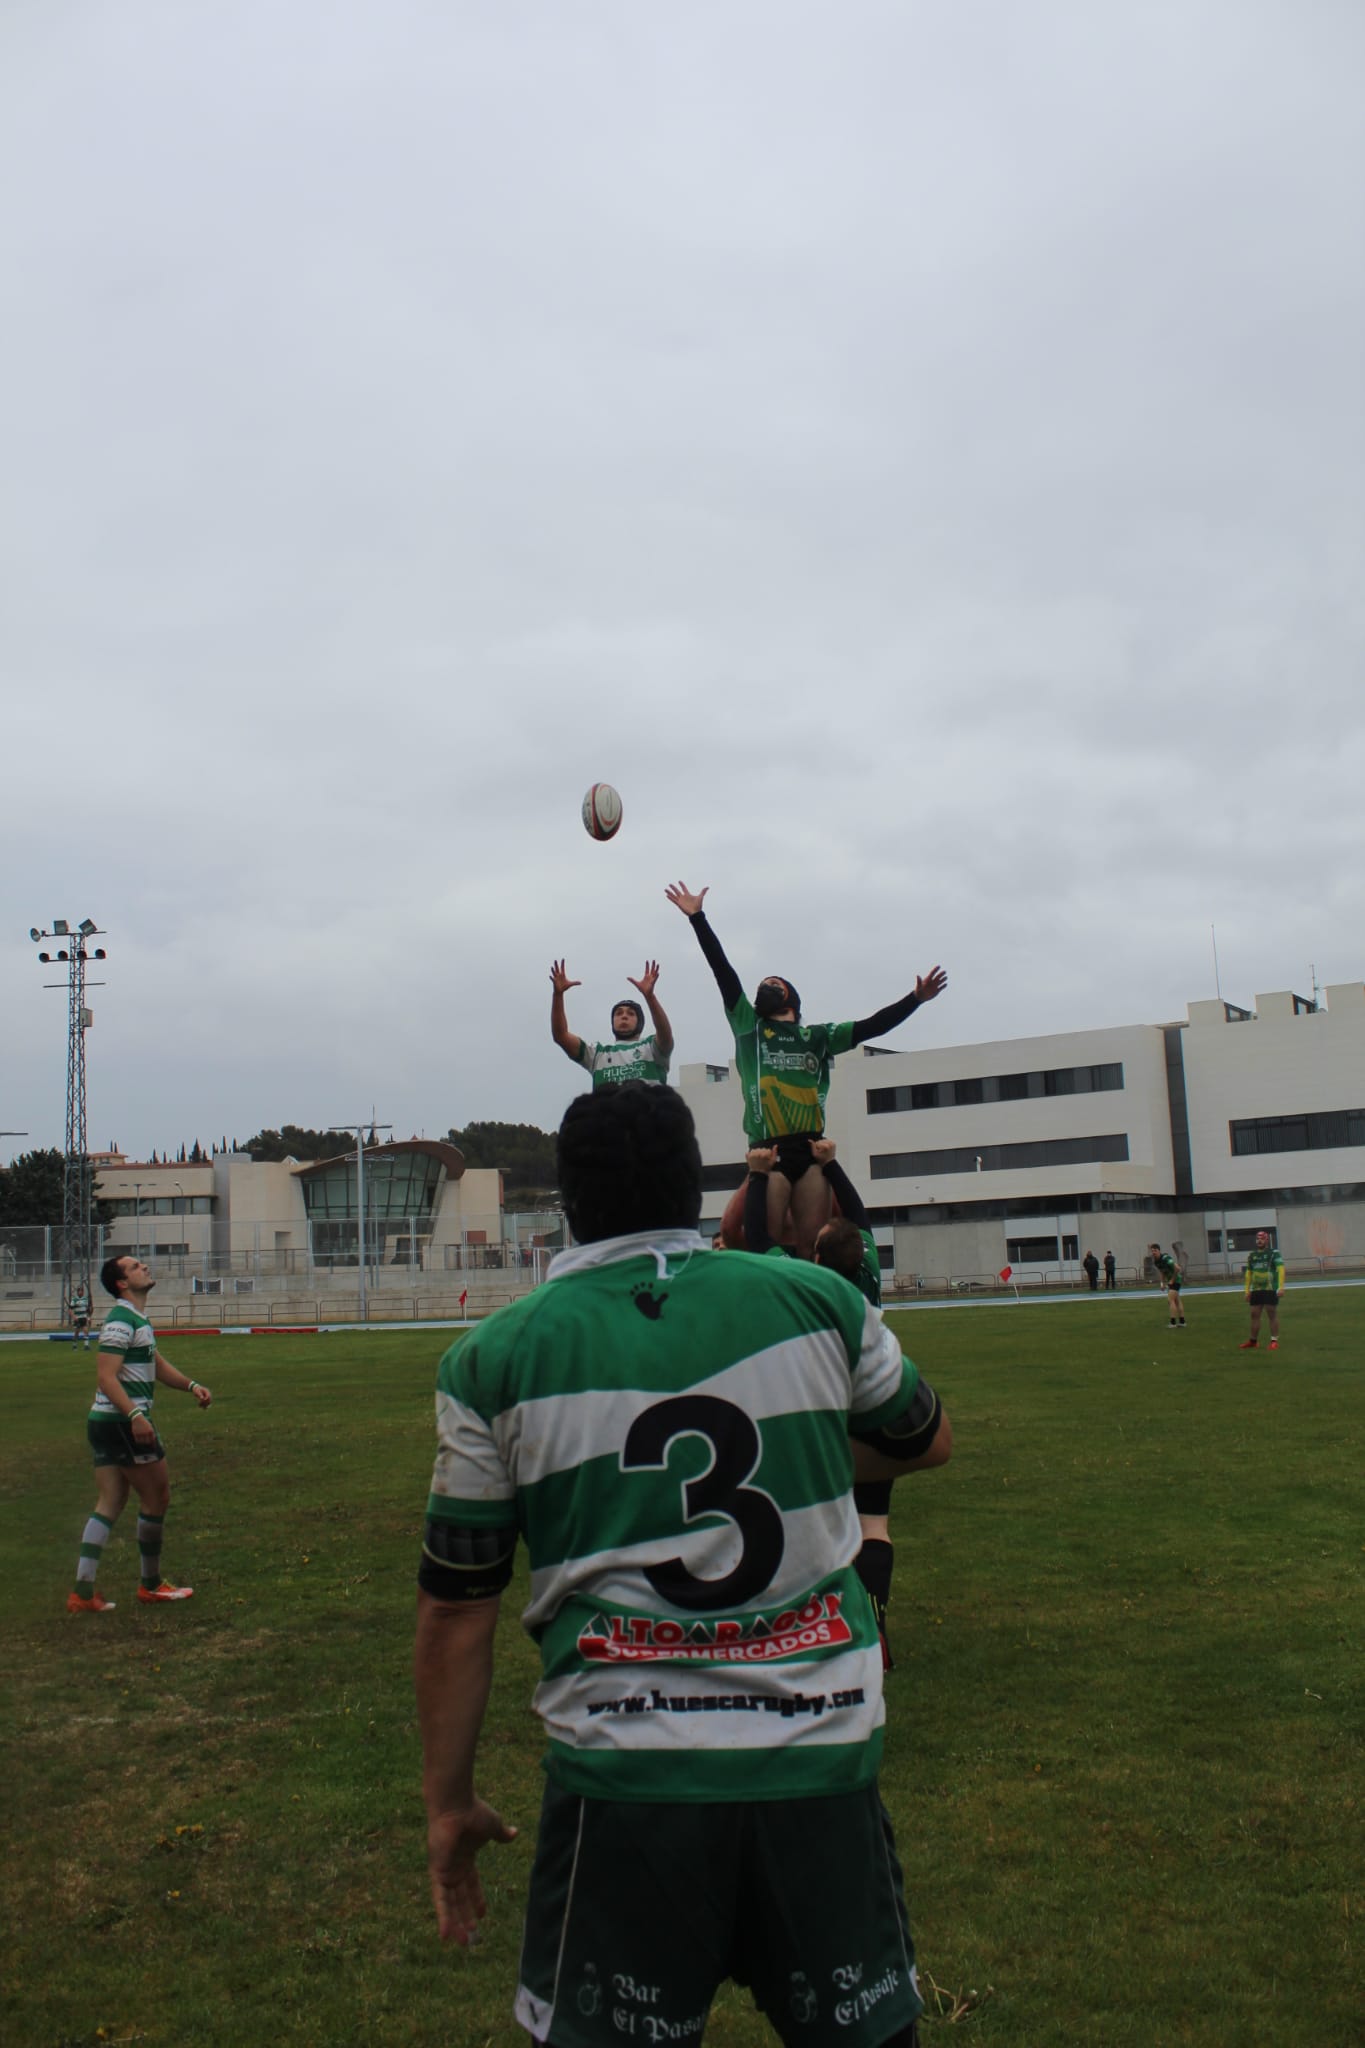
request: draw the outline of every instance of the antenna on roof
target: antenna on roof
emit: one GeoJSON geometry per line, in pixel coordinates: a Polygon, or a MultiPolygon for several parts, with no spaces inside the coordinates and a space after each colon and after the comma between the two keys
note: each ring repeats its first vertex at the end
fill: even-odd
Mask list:
{"type": "Polygon", "coordinates": [[[1318,1011],[1321,1007],[1320,998],[1322,991],[1316,975],[1315,964],[1310,964],[1311,994],[1314,1012],[1318,1011]]]}
{"type": "Polygon", "coordinates": [[[1210,926],[1215,976],[1215,986],[1217,999],[1221,1001],[1221,987],[1219,975],[1219,968],[1216,944],[1216,931],[1212,922],[1210,926]]]}

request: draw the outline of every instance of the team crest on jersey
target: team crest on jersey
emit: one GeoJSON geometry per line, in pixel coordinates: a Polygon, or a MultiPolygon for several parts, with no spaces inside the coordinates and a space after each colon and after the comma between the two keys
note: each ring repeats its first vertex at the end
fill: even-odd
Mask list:
{"type": "Polygon", "coordinates": [[[580,1633],[576,1647],[584,1660],[607,1663],[631,1663],[654,1661],[725,1663],[765,1663],[818,1648],[837,1648],[852,1642],[852,1632],[842,1613],[842,1595],[835,1590],[811,1597],[802,1608],[785,1610],[770,1620],[760,1615],[745,1623],[733,1618],[687,1623],[638,1615],[595,1614],[580,1633]]]}

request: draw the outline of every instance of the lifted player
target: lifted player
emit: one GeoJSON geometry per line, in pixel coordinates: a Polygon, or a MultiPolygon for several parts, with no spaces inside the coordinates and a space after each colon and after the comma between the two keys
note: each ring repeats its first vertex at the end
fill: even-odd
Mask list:
{"type": "Polygon", "coordinates": [[[611,1015],[613,1042],[590,1044],[569,1029],[563,998],[568,989],[582,984],[567,977],[564,960],[553,962],[550,976],[553,989],[551,1016],[552,1036],[565,1054],[592,1074],[594,1089],[631,1080],[657,1084],[665,1083],[674,1043],[670,1022],[654,993],[660,969],[656,961],[647,961],[640,979],[626,978],[638,989],[648,1005],[654,1028],[649,1038],[642,1037],[645,1012],[637,1002],[625,998],[614,1006],[611,1015]]]}
{"type": "Polygon", "coordinates": [[[779,1168],[769,1176],[769,1235],[780,1242],[789,1208],[799,1256],[811,1258],[818,1232],[831,1216],[830,1192],[822,1177],[809,1171],[813,1164],[810,1142],[822,1134],[831,1063],[837,1055],[899,1026],[924,1002],[934,999],[946,985],[946,973],[937,965],[917,980],[914,991],[866,1018],[852,1022],[806,1026],[800,1023],[800,998],[794,986],[782,976],[766,976],[749,1002],[702,909],[708,888],[693,894],[680,882],[666,888],[667,898],[689,918],[718,986],[734,1039],[736,1062],[743,1091],[745,1133],[750,1146],[776,1142],[779,1168]]]}
{"type": "Polygon", "coordinates": [[[132,1489],[139,1497],[137,1535],[142,1566],[137,1599],[147,1604],[192,1598],[192,1588],[175,1586],[162,1578],[160,1566],[163,1528],[170,1492],[165,1453],[151,1416],[155,1382],[192,1394],[202,1410],[211,1406],[210,1390],[180,1373],[157,1351],[155,1333],[144,1311],[154,1281],[147,1264],[132,1256],[116,1254],[102,1266],[99,1280],[116,1301],[101,1329],[97,1357],[97,1389],[86,1427],[96,1470],[97,1504],[84,1529],[74,1587],[66,1604],[71,1613],[110,1611],[115,1606],[96,1591],[95,1580],[103,1550],[132,1489]]]}
{"type": "Polygon", "coordinates": [[[1169,1310],[1169,1327],[1185,1328],[1186,1322],[1181,1296],[1183,1277],[1181,1269],[1173,1254],[1163,1252],[1159,1244],[1154,1242],[1148,1247],[1158,1278],[1158,1283],[1164,1287],[1167,1294],[1169,1310]]]}
{"type": "Polygon", "coordinates": [[[1258,1348],[1259,1332],[1263,1310],[1267,1314],[1270,1333],[1269,1350],[1277,1350],[1279,1341],[1278,1302],[1285,1285],[1285,1261],[1277,1246],[1273,1246],[1268,1231],[1262,1230],[1257,1233],[1254,1248],[1248,1255],[1244,1271],[1244,1295],[1250,1310],[1250,1336],[1239,1348],[1258,1348]]]}
{"type": "MultiPolygon", "coordinates": [[[[850,1281],[876,1309],[881,1307],[881,1266],[867,1210],[844,1170],[836,1162],[834,1141],[822,1138],[812,1142],[813,1163],[821,1170],[841,1212],[816,1235],[814,1262],[850,1281]]],[[[889,1524],[892,1480],[858,1480],[853,1491],[863,1541],[854,1566],[871,1599],[877,1621],[885,1670],[893,1668],[886,1621],[895,1559],[889,1524]]],[[[745,1159],[749,1169],[744,1216],[746,1245],[754,1253],[776,1255],[786,1249],[773,1244],[767,1230],[767,1182],[777,1163],[776,1147],[751,1148],[745,1159]]]]}

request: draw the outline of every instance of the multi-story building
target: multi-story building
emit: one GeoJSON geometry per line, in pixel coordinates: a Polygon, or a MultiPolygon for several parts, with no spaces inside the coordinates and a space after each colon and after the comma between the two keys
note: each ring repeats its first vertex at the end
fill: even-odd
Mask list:
{"type": "MultiPolygon", "coordinates": [[[[1021,1279],[1074,1278],[1085,1251],[1112,1252],[1128,1279],[1142,1270],[1149,1241],[1182,1243],[1191,1269],[1236,1273],[1257,1229],[1268,1228],[1290,1261],[1365,1259],[1365,985],[1330,986],[1316,1003],[1286,992],[1259,996],[1252,1011],[1219,1001],[1190,1003],[1183,1024],[1126,1026],[964,1046],[893,1051],[866,1045],[836,1062],[826,1128],[871,1213],[884,1267],[897,1276],[972,1284],[1009,1267],[1021,1279]]],[[[678,1083],[696,1118],[707,1176],[703,1228],[713,1229],[744,1172],[739,1086],[731,1065],[684,1065],[678,1083]]]]}

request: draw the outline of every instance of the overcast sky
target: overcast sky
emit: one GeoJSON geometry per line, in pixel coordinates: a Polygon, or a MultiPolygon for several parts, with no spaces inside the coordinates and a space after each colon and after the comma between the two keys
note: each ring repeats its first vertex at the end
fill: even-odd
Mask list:
{"type": "Polygon", "coordinates": [[[591,1038],[651,954],[684,1061],[728,1055],[715,986],[664,884],[711,885],[707,911],[747,986],[774,969],[799,984],[809,1020],[866,1014],[941,960],[949,991],[890,1041],[910,1048],[1177,1017],[1214,990],[1213,923],[1225,997],[1364,978],[1365,318],[1364,14],[1355,0],[575,0],[196,0],[9,0],[0,14],[0,622],[7,770],[0,816],[1,1127],[0,1155],[62,1141],[65,1018],[26,932],[90,914],[110,935],[88,1046],[90,1141],[132,1153],[377,1113],[400,1137],[487,1117],[555,1123],[580,1079],[548,1037],[549,962],[568,957],[570,1024],[591,1038]],[[593,779],[619,787],[626,821],[611,845],[587,840],[578,805],[593,779]]]}

